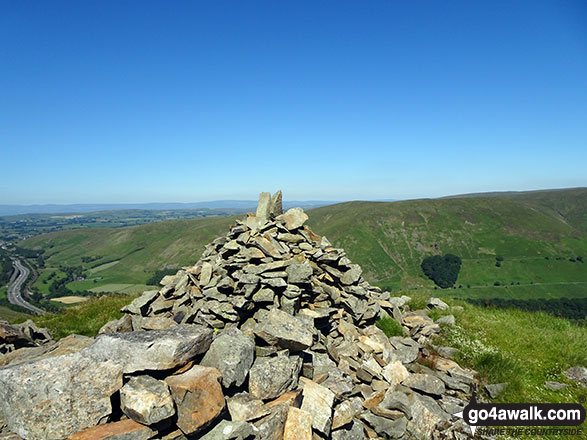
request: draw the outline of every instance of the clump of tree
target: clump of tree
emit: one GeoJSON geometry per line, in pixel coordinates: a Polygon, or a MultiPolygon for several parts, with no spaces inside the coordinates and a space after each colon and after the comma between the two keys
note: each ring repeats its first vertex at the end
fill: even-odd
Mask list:
{"type": "Polygon", "coordinates": [[[10,279],[11,275],[12,275],[13,269],[12,261],[9,256],[4,250],[0,249],[0,286],[7,284],[10,279]]]}
{"type": "Polygon", "coordinates": [[[461,266],[461,258],[452,254],[447,254],[443,256],[436,255],[424,258],[421,264],[421,267],[425,275],[433,281],[439,288],[449,288],[455,285],[461,266]]]}

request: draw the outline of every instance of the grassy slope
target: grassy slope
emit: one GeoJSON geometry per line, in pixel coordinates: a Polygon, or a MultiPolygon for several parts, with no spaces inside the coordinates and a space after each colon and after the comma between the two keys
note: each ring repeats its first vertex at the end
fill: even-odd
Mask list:
{"type": "MultiPolygon", "coordinates": [[[[495,281],[508,284],[512,282],[528,286],[532,283],[547,283],[548,288],[537,289],[542,296],[558,296],[559,292],[579,297],[587,294],[587,264],[568,262],[569,257],[587,254],[587,239],[585,234],[563,221],[523,203],[503,198],[464,198],[460,199],[420,200],[390,203],[358,202],[347,203],[316,209],[311,212],[310,222],[315,231],[325,235],[338,246],[343,247],[352,259],[360,263],[371,281],[393,290],[433,286],[422,274],[419,265],[424,256],[437,253],[454,253],[464,260],[458,283],[483,288],[487,295],[509,297],[510,293],[504,288],[492,288],[495,281]],[[501,267],[495,267],[495,255],[501,255],[505,259],[501,267]],[[563,256],[564,260],[551,260],[563,256]],[[573,282],[579,284],[554,284],[573,282]]],[[[587,205],[587,192],[582,206],[587,205]]]]}
{"type": "MultiPolygon", "coordinates": [[[[311,228],[347,251],[351,259],[362,265],[367,280],[394,291],[418,288],[433,288],[433,283],[424,277],[419,266],[423,257],[435,253],[455,253],[464,259],[458,282],[465,288],[443,292],[467,297],[575,297],[587,295],[587,263],[572,263],[567,259],[579,255],[587,256],[587,234],[581,228],[581,221],[587,211],[587,190],[570,190],[505,196],[405,201],[392,203],[352,202],[328,206],[309,211],[311,228]],[[504,256],[501,268],[495,267],[495,255],[504,256]],[[494,287],[497,280],[502,286],[494,287]]],[[[87,276],[101,276],[102,280],[70,283],[69,287],[75,290],[90,289],[128,291],[130,285],[143,285],[154,270],[191,264],[197,260],[205,244],[224,232],[234,218],[207,219],[165,222],[127,228],[66,231],[38,236],[25,241],[22,246],[46,248],[47,266],[57,267],[61,264],[74,266],[82,264],[81,257],[103,257],[83,266],[100,269],[87,276]]]]}

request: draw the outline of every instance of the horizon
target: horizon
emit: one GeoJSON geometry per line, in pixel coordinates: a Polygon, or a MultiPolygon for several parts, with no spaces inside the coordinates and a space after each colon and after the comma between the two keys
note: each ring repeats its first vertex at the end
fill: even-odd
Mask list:
{"type": "MultiPolygon", "coordinates": [[[[87,214],[102,211],[131,210],[156,210],[183,209],[187,210],[208,209],[237,209],[254,208],[257,203],[257,198],[253,199],[232,199],[180,202],[168,201],[159,202],[99,203],[66,203],[60,204],[56,203],[34,204],[23,205],[19,204],[0,204],[0,216],[48,214],[87,214]],[[30,211],[26,210],[36,208],[55,208],[44,212],[30,211]],[[76,211],[58,211],[59,208],[76,208],[76,211]],[[159,207],[155,205],[168,205],[165,207],[159,207]],[[12,209],[16,211],[11,213],[8,209],[12,209]],[[219,203],[223,206],[212,206],[219,203]],[[245,207],[244,203],[251,204],[245,207]],[[201,205],[190,207],[189,205],[201,205]],[[96,211],[95,208],[103,208],[96,211]],[[187,205],[183,207],[179,205],[187,205]]],[[[587,189],[587,187],[570,187],[566,188],[545,188],[529,190],[492,191],[478,193],[472,192],[457,194],[449,194],[436,197],[423,196],[410,198],[388,199],[381,199],[369,198],[363,199],[319,200],[313,199],[295,200],[283,199],[284,207],[292,207],[298,204],[306,204],[306,209],[311,209],[313,204],[317,207],[332,204],[355,202],[376,202],[389,203],[416,200],[455,198],[473,196],[481,196],[485,194],[520,194],[587,189]]]]}
{"type": "Polygon", "coordinates": [[[206,4],[178,1],[171,6],[157,2],[78,2],[65,0],[58,3],[8,2],[0,4],[0,51],[7,63],[0,73],[0,152],[4,161],[0,177],[0,205],[192,203],[196,200],[256,200],[258,189],[279,188],[293,200],[406,200],[473,193],[585,187],[587,179],[583,164],[587,163],[587,30],[583,24],[587,14],[585,2],[494,2],[486,4],[421,2],[417,4],[334,2],[228,2],[206,4]]]}

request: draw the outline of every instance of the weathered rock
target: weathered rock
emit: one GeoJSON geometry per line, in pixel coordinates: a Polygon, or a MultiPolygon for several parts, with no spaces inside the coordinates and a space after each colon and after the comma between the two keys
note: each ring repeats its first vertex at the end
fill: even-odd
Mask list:
{"type": "Polygon", "coordinates": [[[174,405],[168,387],[165,383],[150,376],[143,375],[141,376],[131,377],[129,381],[123,386],[120,392],[121,409],[128,417],[144,425],[152,425],[167,419],[175,414],[174,405]]]}
{"type": "Polygon", "coordinates": [[[249,423],[241,421],[233,421],[223,420],[210,431],[201,437],[199,438],[202,440],[251,440],[255,438],[256,428],[249,423]]]}
{"type": "Polygon", "coordinates": [[[253,338],[236,328],[231,328],[221,332],[219,336],[213,341],[200,364],[203,366],[213,367],[219,370],[222,375],[222,385],[227,388],[234,385],[241,386],[244,382],[253,363],[255,346],[253,338]]]}
{"type": "MultiPolygon", "coordinates": [[[[332,430],[335,430],[351,422],[355,416],[361,412],[363,408],[362,402],[359,397],[353,397],[348,400],[343,401],[336,407],[333,418],[332,423],[332,430]]],[[[333,434],[334,437],[334,431],[333,434]]]]}
{"type": "Polygon", "coordinates": [[[362,273],[362,270],[360,266],[356,264],[351,264],[349,269],[344,273],[340,280],[343,284],[348,285],[356,283],[360,278],[362,273]]]}
{"type": "Polygon", "coordinates": [[[256,399],[248,393],[240,393],[231,398],[227,399],[228,410],[231,416],[232,420],[239,421],[254,421],[270,413],[270,409],[259,399],[256,399]]]}
{"type": "Polygon", "coordinates": [[[48,329],[44,328],[40,328],[30,319],[20,324],[15,324],[14,327],[20,331],[24,335],[32,341],[37,345],[44,344],[52,340],[51,334],[48,329]]]}
{"type": "Polygon", "coordinates": [[[126,314],[119,319],[114,320],[110,321],[102,326],[97,334],[104,334],[115,333],[128,332],[133,331],[131,315],[126,314]]]}
{"type": "Polygon", "coordinates": [[[394,386],[400,383],[404,380],[408,378],[410,374],[399,359],[391,362],[384,367],[382,372],[383,376],[387,382],[394,386]]]}
{"type": "Polygon", "coordinates": [[[327,436],[329,435],[332,422],[332,408],[335,396],[333,392],[309,379],[303,377],[299,379],[303,385],[303,389],[302,393],[303,397],[301,409],[308,412],[312,417],[312,427],[316,430],[327,436]]]}
{"type": "Polygon", "coordinates": [[[22,437],[31,440],[53,438],[62,438],[96,424],[110,414],[112,410],[110,396],[122,387],[122,366],[111,360],[97,362],[78,353],[50,357],[27,363],[0,368],[0,411],[5,417],[8,427],[22,437]]]}
{"type": "Polygon", "coordinates": [[[270,215],[271,205],[271,194],[268,192],[263,192],[260,194],[255,217],[262,219],[269,219],[270,215]]]}
{"type": "Polygon", "coordinates": [[[394,391],[391,387],[385,395],[383,400],[378,406],[383,409],[388,410],[396,410],[406,415],[407,418],[411,418],[410,403],[407,396],[403,392],[394,391]]]}
{"type": "Polygon", "coordinates": [[[184,364],[209,348],[212,338],[212,331],[208,328],[202,326],[188,325],[180,325],[166,330],[152,331],[143,331],[115,334],[104,334],[97,337],[94,343],[85,348],[81,351],[85,357],[92,359],[96,362],[103,362],[110,359],[115,359],[118,364],[122,366],[124,373],[130,373],[138,371],[170,369],[184,364]]]}
{"type": "Polygon", "coordinates": [[[406,386],[415,390],[420,391],[427,394],[435,395],[439,396],[445,392],[445,386],[441,380],[431,375],[427,374],[411,374],[410,376],[402,381],[402,384],[406,386]]]}
{"type": "Polygon", "coordinates": [[[297,351],[305,350],[313,344],[313,333],[311,325],[306,321],[292,316],[278,309],[273,309],[266,315],[264,320],[257,325],[254,329],[254,333],[271,345],[276,345],[282,348],[297,351]]]}
{"type": "Polygon", "coordinates": [[[301,227],[307,221],[309,217],[304,212],[301,208],[290,208],[286,213],[277,216],[277,220],[284,222],[287,229],[291,231],[301,227]]]}
{"type": "Polygon", "coordinates": [[[301,368],[301,359],[296,356],[289,357],[285,355],[281,355],[274,357],[260,357],[255,360],[249,374],[249,390],[250,394],[259,399],[265,400],[275,398],[288,391],[292,390],[297,386],[299,373],[301,368]]]}
{"type": "Polygon", "coordinates": [[[356,421],[353,421],[348,424],[338,429],[333,431],[331,435],[333,440],[363,440],[367,438],[364,432],[362,424],[356,421]]]}
{"type": "Polygon", "coordinates": [[[220,383],[221,375],[217,369],[195,365],[189,370],[181,374],[167,377],[165,381],[169,387],[174,401],[177,407],[177,426],[186,434],[194,434],[205,427],[220,414],[225,405],[225,401],[220,383]]]}
{"type": "Polygon", "coordinates": [[[567,378],[578,383],[583,387],[587,387],[587,368],[579,366],[575,366],[577,367],[572,367],[566,370],[564,373],[567,378]]]}
{"type": "Polygon", "coordinates": [[[495,398],[505,390],[507,386],[507,383],[501,383],[497,384],[489,384],[485,386],[485,388],[490,397],[493,399],[495,398]]]}
{"type": "Polygon", "coordinates": [[[76,433],[67,438],[70,440],[147,440],[155,437],[156,433],[155,431],[148,427],[138,423],[133,420],[128,419],[121,421],[98,425],[76,433]]]}
{"type": "Polygon", "coordinates": [[[253,424],[258,430],[258,438],[261,440],[283,440],[284,429],[290,407],[286,404],[281,404],[271,408],[271,413],[253,424]]]}
{"type": "Polygon", "coordinates": [[[429,438],[436,425],[447,419],[446,413],[444,415],[438,405],[433,405],[422,396],[414,393],[410,408],[412,418],[408,421],[407,430],[413,438],[429,438]]]}
{"type": "Polygon", "coordinates": [[[294,263],[290,265],[286,268],[287,276],[288,276],[287,281],[289,283],[299,284],[302,283],[308,283],[313,273],[313,269],[309,261],[305,261],[302,263],[294,263]]]}
{"type": "Polygon", "coordinates": [[[283,440],[312,440],[312,415],[307,411],[290,406],[284,429],[283,440]]]}
{"type": "Polygon", "coordinates": [[[439,318],[435,321],[435,323],[441,325],[445,325],[454,326],[456,323],[455,317],[452,315],[447,315],[439,318]]]}
{"type": "Polygon", "coordinates": [[[270,215],[271,217],[275,217],[280,215],[283,213],[282,202],[282,192],[283,191],[279,190],[271,196],[270,207],[270,215]]]}
{"type": "Polygon", "coordinates": [[[428,299],[427,303],[427,307],[431,309],[448,310],[449,308],[448,304],[447,304],[443,301],[441,299],[432,297],[428,299]]]}
{"type": "Polygon", "coordinates": [[[558,391],[562,389],[567,388],[567,385],[559,382],[553,381],[546,381],[544,384],[545,388],[549,389],[553,391],[558,391]]]}
{"type": "Polygon", "coordinates": [[[150,304],[158,297],[159,293],[156,289],[152,291],[146,291],[140,296],[133,300],[130,304],[126,306],[121,309],[122,312],[132,314],[145,316],[147,314],[150,304]]]}
{"type": "Polygon", "coordinates": [[[377,434],[386,438],[402,438],[406,432],[407,420],[404,416],[396,420],[391,420],[387,418],[381,417],[369,412],[365,412],[361,417],[377,434]]]}

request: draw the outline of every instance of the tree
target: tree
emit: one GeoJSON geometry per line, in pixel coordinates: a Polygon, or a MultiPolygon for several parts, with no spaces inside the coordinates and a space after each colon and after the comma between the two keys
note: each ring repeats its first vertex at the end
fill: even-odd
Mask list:
{"type": "Polygon", "coordinates": [[[447,254],[443,256],[438,255],[424,258],[421,264],[421,267],[425,275],[433,281],[438,286],[442,288],[448,288],[453,286],[457,280],[461,265],[461,258],[452,254],[447,254]]]}

